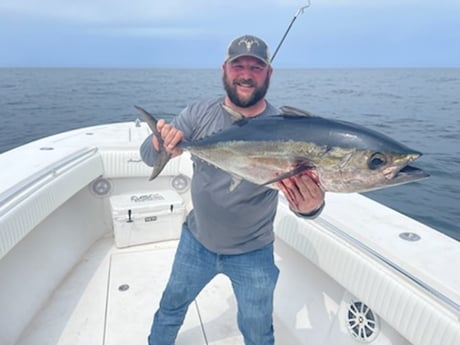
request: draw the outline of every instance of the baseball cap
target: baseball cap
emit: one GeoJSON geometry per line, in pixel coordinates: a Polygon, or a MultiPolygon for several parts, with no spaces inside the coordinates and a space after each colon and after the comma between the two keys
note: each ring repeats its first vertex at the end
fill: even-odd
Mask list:
{"type": "Polygon", "coordinates": [[[260,60],[266,64],[270,64],[270,56],[267,44],[261,39],[257,37],[250,35],[244,35],[233,40],[228,47],[225,59],[225,62],[230,62],[235,59],[242,56],[251,56],[256,58],[260,60]]]}

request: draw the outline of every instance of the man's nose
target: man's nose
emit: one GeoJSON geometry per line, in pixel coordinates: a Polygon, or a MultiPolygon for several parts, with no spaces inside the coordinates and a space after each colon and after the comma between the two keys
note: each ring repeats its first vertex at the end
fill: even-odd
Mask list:
{"type": "Polygon", "coordinates": [[[244,66],[240,71],[240,75],[243,76],[245,76],[247,78],[252,78],[253,74],[254,76],[254,71],[253,73],[251,66],[244,66]]]}

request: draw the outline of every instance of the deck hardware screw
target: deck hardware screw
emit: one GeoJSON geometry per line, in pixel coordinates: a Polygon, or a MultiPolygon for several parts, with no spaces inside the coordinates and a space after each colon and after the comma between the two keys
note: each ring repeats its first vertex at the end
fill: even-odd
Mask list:
{"type": "Polygon", "coordinates": [[[118,289],[118,290],[123,292],[128,290],[130,287],[128,284],[123,284],[119,286],[118,289]]]}

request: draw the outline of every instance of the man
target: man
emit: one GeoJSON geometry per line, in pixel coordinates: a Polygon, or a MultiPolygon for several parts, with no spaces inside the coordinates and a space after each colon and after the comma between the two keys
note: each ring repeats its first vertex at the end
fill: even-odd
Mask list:
{"type": "MultiPolygon", "coordinates": [[[[278,191],[243,180],[236,188],[229,188],[233,178],[229,174],[192,156],[194,167],[191,190],[194,208],[189,214],[183,227],[170,278],[161,299],[160,306],[155,315],[149,339],[149,345],[173,345],[189,305],[209,281],[220,272],[227,275],[231,281],[238,305],[237,320],[246,345],[265,345],[274,344],[272,316],[273,310],[273,294],[279,271],[274,262],[273,253],[273,225],[278,199],[278,191]]],[[[182,152],[175,146],[182,140],[198,140],[229,127],[242,118],[272,115],[280,112],[265,99],[272,71],[268,49],[264,41],[251,35],[245,35],[230,42],[222,68],[226,96],[216,99],[196,102],[188,106],[169,124],[159,119],[157,126],[163,140],[165,149],[174,156],[182,152]]],[[[315,181],[315,177],[303,174],[278,182],[277,186],[285,194],[293,212],[303,217],[315,217],[324,207],[324,193],[315,181]]],[[[159,144],[155,137],[149,136],[141,147],[141,157],[151,166],[159,144]]]]}

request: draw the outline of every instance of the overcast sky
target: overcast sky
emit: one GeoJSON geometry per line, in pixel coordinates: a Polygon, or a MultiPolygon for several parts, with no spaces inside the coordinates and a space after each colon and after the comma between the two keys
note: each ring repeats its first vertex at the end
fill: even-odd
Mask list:
{"type": "MultiPolygon", "coordinates": [[[[128,67],[217,68],[221,65],[225,49],[232,38],[247,33],[255,34],[267,42],[273,52],[297,10],[307,2],[291,0],[233,0],[229,1],[209,0],[0,0],[0,67],[22,66],[128,67]]],[[[296,21],[274,62],[275,67],[460,67],[460,0],[311,0],[311,5],[296,21]]]]}

